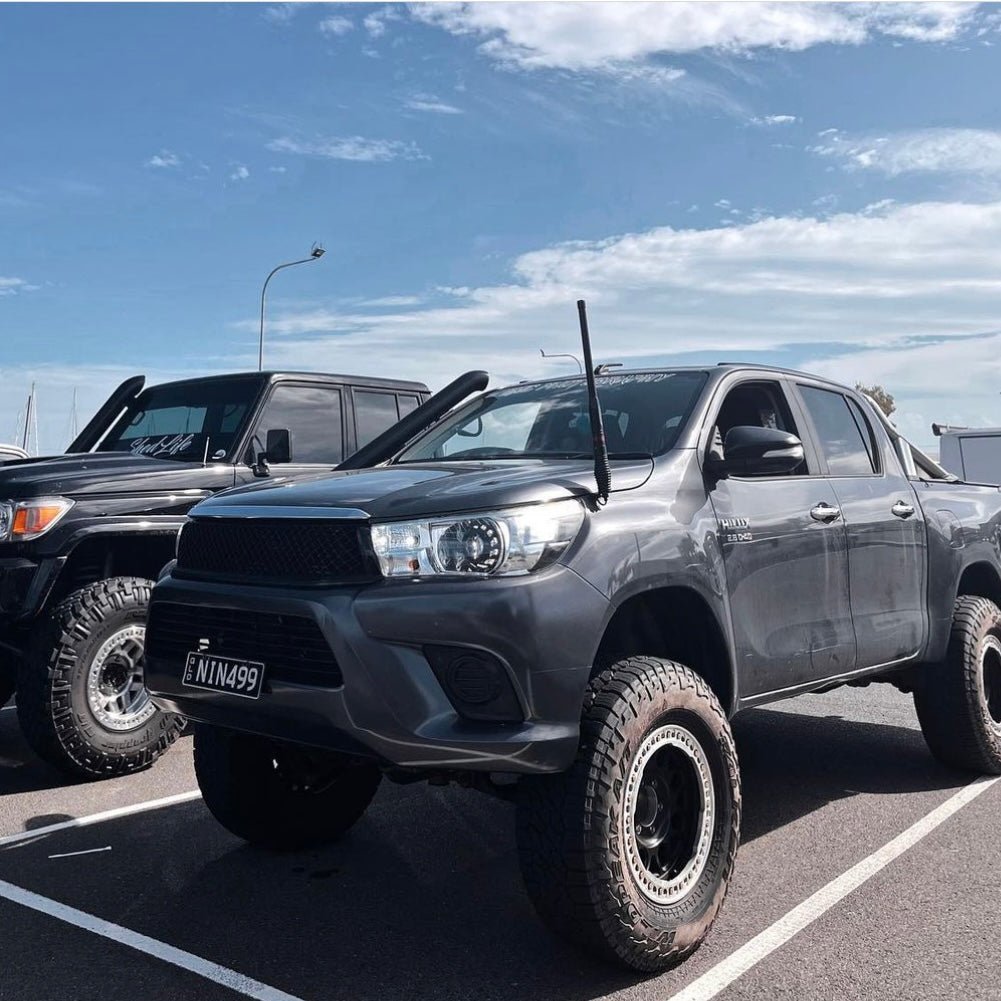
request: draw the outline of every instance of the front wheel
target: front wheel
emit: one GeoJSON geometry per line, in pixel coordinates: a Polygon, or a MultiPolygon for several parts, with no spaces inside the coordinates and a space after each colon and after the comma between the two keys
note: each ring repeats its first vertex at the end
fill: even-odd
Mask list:
{"type": "Polygon", "coordinates": [[[254,845],[279,850],[295,850],[322,845],[337,839],[361,817],[375,794],[382,777],[378,766],[334,752],[320,751],[215,727],[199,726],[194,739],[194,767],[204,802],[216,819],[233,834],[254,845]]]}
{"type": "Polygon", "coordinates": [[[127,774],[147,768],[172,744],[184,727],[184,718],[160,712],[150,699],[143,681],[145,626],[151,583],[138,578],[120,577],[97,582],[70,595],[52,610],[33,636],[28,654],[19,667],[17,708],[19,723],[28,743],[39,756],[62,771],[75,777],[102,778],[127,774]]]}
{"type": "Polygon", "coordinates": [[[988,599],[962,595],[957,599],[947,654],[944,663],[924,667],[925,673],[913,696],[923,734],[932,753],[944,764],[986,774],[1001,775],[1001,609],[988,599]]]}
{"type": "Polygon", "coordinates": [[[741,804],[740,779],[735,747],[725,713],[705,682],[687,667],[657,658],[635,657],[620,661],[593,682],[582,717],[580,749],[576,761],[565,774],[527,778],[520,783],[517,822],[518,847],[526,888],[540,916],[556,933],[613,962],[644,972],[660,971],[686,959],[704,941],[720,909],[732,874],[738,845],[741,804]]]}

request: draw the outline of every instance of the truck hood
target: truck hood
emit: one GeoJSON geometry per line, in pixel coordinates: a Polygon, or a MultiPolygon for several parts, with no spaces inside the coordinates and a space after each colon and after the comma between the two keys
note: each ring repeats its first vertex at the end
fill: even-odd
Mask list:
{"type": "MultiPolygon", "coordinates": [[[[271,481],[230,490],[197,505],[190,513],[196,517],[295,515],[323,517],[327,511],[350,510],[371,518],[402,518],[498,508],[593,494],[596,488],[591,460],[504,460],[496,461],[404,464],[328,474],[294,482],[271,481]]],[[[652,459],[617,460],[612,463],[612,492],[633,489],[645,483],[654,468],[652,459]]]]}
{"type": "Polygon", "coordinates": [[[151,492],[221,489],[233,483],[233,466],[218,463],[206,465],[113,452],[64,455],[20,460],[0,465],[0,499],[25,499],[33,497],[58,495],[71,497],[121,495],[151,492]]]}

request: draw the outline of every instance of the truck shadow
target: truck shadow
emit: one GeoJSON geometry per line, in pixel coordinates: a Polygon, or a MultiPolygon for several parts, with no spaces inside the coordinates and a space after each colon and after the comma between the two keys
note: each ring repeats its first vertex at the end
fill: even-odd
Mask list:
{"type": "MultiPolygon", "coordinates": [[[[342,842],[321,850],[281,856],[239,845],[196,802],[102,825],[101,842],[115,846],[111,854],[75,868],[70,886],[41,857],[16,878],[25,886],[220,963],[310,1001],[383,1001],[387,998],[528,1001],[585,1001],[632,987],[636,997],[666,998],[718,959],[712,942],[684,967],[650,981],[600,964],[551,937],[540,925],[521,886],[514,846],[513,810],[505,803],[463,790],[384,785],[365,818],[342,842]],[[102,865],[114,864],[118,891],[110,887],[102,865]]],[[[735,723],[744,780],[744,844],[776,832],[804,815],[857,794],[893,794],[952,789],[967,778],[938,766],[926,751],[920,733],[914,729],[760,709],[735,723]]],[[[752,920],[746,901],[742,911],[731,902],[730,927],[720,937],[739,938],[752,920]]]]}

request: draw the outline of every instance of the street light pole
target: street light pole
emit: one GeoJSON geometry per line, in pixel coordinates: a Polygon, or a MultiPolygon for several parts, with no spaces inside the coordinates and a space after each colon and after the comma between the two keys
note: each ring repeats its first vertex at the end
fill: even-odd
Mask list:
{"type": "Polygon", "coordinates": [[[263,371],[263,355],[266,293],[268,285],[272,277],[280,270],[320,259],[325,253],[323,247],[318,244],[314,244],[310,252],[310,256],[304,259],[280,264],[269,273],[263,285],[261,295],[259,354],[259,371],[263,371]]]}

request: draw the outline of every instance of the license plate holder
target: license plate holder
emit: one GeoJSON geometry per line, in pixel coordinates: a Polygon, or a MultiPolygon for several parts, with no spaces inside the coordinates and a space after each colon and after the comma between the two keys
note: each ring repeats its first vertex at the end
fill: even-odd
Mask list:
{"type": "Polygon", "coordinates": [[[257,700],[261,694],[265,670],[264,663],[244,659],[220,656],[202,652],[192,651],[187,654],[184,671],[181,680],[184,686],[257,700]]]}

